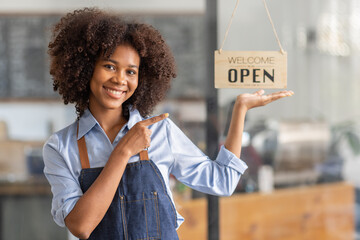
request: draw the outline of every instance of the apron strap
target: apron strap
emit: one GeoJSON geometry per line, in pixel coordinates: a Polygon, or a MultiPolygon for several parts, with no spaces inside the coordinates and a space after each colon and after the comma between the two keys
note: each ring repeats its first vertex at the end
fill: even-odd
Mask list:
{"type": "MultiPolygon", "coordinates": [[[[81,138],[77,140],[77,143],[79,151],[79,156],[81,164],[82,169],[90,168],[90,165],[88,157],[86,144],[84,135],[81,138]]],[[[79,123],[78,121],[77,128],[77,138],[78,136],[79,127],[79,123]]]]}
{"type": "Polygon", "coordinates": [[[144,149],[146,150],[142,150],[139,154],[140,156],[140,160],[145,160],[143,161],[149,160],[148,151],[149,150],[144,149]]]}
{"type": "MultiPolygon", "coordinates": [[[[82,136],[81,138],[77,140],[77,143],[79,151],[79,156],[81,164],[82,169],[85,169],[90,168],[89,158],[88,157],[86,144],[85,140],[85,136],[82,136]]],[[[141,160],[149,160],[148,152],[147,150],[143,150],[139,153],[140,159],[141,160]]],[[[79,123],[78,121],[77,128],[77,138],[78,136],[79,127],[79,123]]]]}

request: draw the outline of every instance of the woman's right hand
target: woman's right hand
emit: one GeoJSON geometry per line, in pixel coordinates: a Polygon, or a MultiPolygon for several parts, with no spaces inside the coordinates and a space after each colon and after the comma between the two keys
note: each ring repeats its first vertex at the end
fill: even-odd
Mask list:
{"type": "Polygon", "coordinates": [[[150,147],[151,141],[151,131],[148,127],[153,124],[165,119],[169,116],[168,112],[139,122],[134,125],[120,141],[114,149],[113,153],[120,154],[124,154],[130,158],[132,156],[137,154],[146,148],[150,147]]]}

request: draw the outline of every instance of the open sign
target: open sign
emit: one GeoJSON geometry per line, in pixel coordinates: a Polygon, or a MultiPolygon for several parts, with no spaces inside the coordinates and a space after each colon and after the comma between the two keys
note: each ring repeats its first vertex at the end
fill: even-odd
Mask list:
{"type": "Polygon", "coordinates": [[[274,51],[220,51],[215,51],[214,55],[215,59],[215,88],[286,88],[287,84],[287,56],[286,52],[274,51]]]}

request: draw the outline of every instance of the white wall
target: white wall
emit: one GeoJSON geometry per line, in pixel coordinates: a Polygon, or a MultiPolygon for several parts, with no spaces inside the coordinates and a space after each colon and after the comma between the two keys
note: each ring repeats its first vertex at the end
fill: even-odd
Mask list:
{"type": "Polygon", "coordinates": [[[35,102],[6,102],[0,103],[0,121],[5,121],[8,129],[8,137],[13,140],[27,140],[31,141],[34,140],[43,141],[47,139],[52,132],[59,130],[76,120],[75,107],[72,105],[64,106],[62,102],[41,102],[37,101],[35,102]]]}
{"type": "Polygon", "coordinates": [[[74,9],[85,7],[91,7],[96,6],[101,8],[110,9],[114,11],[126,13],[164,13],[168,14],[173,13],[200,13],[205,11],[205,0],[127,0],[74,0],[31,0],[33,1],[25,0],[0,0],[0,13],[43,13],[45,14],[50,13],[61,13],[70,11],[74,9]]]}

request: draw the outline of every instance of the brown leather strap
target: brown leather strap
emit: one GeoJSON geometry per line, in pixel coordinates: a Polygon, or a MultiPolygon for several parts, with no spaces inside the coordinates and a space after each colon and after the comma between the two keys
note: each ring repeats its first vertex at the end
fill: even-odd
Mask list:
{"type": "Polygon", "coordinates": [[[148,151],[147,150],[143,150],[139,153],[140,157],[140,160],[149,160],[148,151]]]}
{"type": "MultiPolygon", "coordinates": [[[[81,164],[82,169],[90,168],[89,158],[88,157],[86,144],[84,135],[83,137],[82,137],[78,140],[77,141],[79,152],[79,156],[81,164]]],[[[148,151],[146,150],[144,150],[139,153],[140,159],[141,160],[149,160],[148,151]]],[[[78,138],[79,124],[78,122],[77,129],[77,136],[78,138]]]]}
{"type": "MultiPolygon", "coordinates": [[[[90,168],[90,165],[88,157],[86,144],[84,135],[81,138],[77,140],[78,147],[79,151],[79,156],[81,164],[82,169],[90,168]]],[[[77,138],[78,136],[79,126],[79,122],[78,124],[77,129],[77,138]]]]}

